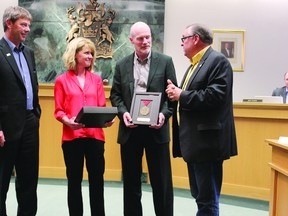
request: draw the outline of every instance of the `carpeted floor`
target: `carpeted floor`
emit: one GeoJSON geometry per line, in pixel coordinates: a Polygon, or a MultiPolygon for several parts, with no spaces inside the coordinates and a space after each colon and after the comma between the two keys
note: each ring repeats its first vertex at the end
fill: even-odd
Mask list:
{"type": "MultiPolygon", "coordinates": [[[[66,198],[66,180],[56,179],[39,179],[38,192],[38,211],[37,216],[68,216],[68,212],[66,198]]],[[[220,202],[220,216],[269,216],[269,205],[267,201],[262,201],[222,195],[220,202]]],[[[106,216],[119,216],[123,215],[122,186],[122,182],[105,182],[105,204],[106,216]]],[[[195,216],[197,209],[194,199],[190,195],[189,191],[184,189],[174,189],[174,216],[195,216]]],[[[148,184],[143,184],[143,193],[142,197],[143,213],[144,216],[151,216],[155,215],[153,208],[151,188],[148,184]]],[[[8,216],[15,216],[17,211],[17,204],[15,194],[14,179],[12,179],[8,195],[7,202],[8,216]]],[[[83,181],[83,189],[84,211],[84,216],[90,216],[88,190],[87,181],[83,181]]]]}

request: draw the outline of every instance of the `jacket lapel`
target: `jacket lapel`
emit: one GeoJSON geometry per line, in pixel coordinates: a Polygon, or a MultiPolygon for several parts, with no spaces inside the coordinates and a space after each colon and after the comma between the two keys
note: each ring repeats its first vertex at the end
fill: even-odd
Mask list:
{"type": "Polygon", "coordinates": [[[187,86],[190,86],[192,82],[196,76],[199,72],[201,68],[205,63],[206,60],[210,54],[213,50],[210,46],[203,56],[198,64],[191,77],[187,84],[187,86]]]}
{"type": "Polygon", "coordinates": [[[0,48],[4,57],[5,58],[12,69],[16,76],[23,84],[24,85],[22,77],[17,65],[17,64],[15,60],[12,52],[9,46],[4,38],[2,38],[0,48]]]}
{"type": "Polygon", "coordinates": [[[157,53],[153,52],[151,54],[151,60],[150,65],[148,78],[147,85],[147,89],[149,89],[149,87],[157,70],[157,69],[159,62],[159,57],[157,53]]]}
{"type": "Polygon", "coordinates": [[[133,71],[134,57],[135,53],[134,53],[130,55],[127,59],[125,64],[123,64],[127,66],[127,77],[129,84],[130,91],[131,97],[133,97],[134,91],[134,75],[133,71]]]}
{"type": "Polygon", "coordinates": [[[180,87],[181,88],[182,88],[185,80],[188,74],[188,73],[190,70],[192,66],[191,64],[186,71],[181,82],[180,87]]]}

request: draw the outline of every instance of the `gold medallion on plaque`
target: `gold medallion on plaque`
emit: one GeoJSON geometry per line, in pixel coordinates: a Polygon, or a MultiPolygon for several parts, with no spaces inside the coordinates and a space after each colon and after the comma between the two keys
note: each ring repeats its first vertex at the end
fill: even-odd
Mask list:
{"type": "Polygon", "coordinates": [[[147,106],[143,106],[140,110],[140,114],[145,116],[149,114],[150,110],[151,109],[147,106]]]}
{"type": "Polygon", "coordinates": [[[150,107],[149,109],[148,104],[152,101],[150,100],[143,100],[143,102],[144,106],[140,108],[140,114],[144,116],[148,115],[150,112],[150,107]]]}

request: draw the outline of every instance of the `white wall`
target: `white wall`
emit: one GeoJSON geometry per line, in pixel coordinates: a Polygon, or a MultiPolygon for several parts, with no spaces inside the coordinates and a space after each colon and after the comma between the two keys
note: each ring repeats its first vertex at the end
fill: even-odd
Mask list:
{"type": "Polygon", "coordinates": [[[212,29],[228,29],[235,30],[242,29],[246,31],[245,36],[245,53],[244,72],[234,72],[234,102],[241,101],[245,97],[252,97],[256,95],[271,95],[274,88],[279,87],[284,85],[283,75],[288,69],[288,61],[287,57],[288,45],[288,0],[188,0],[166,0],[165,27],[165,42],[164,47],[165,53],[173,57],[177,73],[177,77],[179,82],[181,81],[183,74],[189,63],[188,59],[184,56],[181,48],[180,39],[186,26],[192,23],[202,23],[208,26],[212,29]]]}
{"type": "MultiPolygon", "coordinates": [[[[240,29],[245,30],[245,53],[244,72],[234,72],[234,102],[241,101],[245,97],[252,97],[256,95],[270,95],[275,87],[279,87],[284,85],[283,76],[288,69],[288,4],[288,0],[166,0],[164,52],[173,57],[177,73],[178,82],[180,82],[185,71],[189,64],[188,60],[183,54],[180,39],[186,26],[192,23],[202,23],[208,26],[212,29],[227,29],[236,30],[240,29]]],[[[1,20],[4,9],[9,6],[18,4],[18,0],[7,0],[1,2],[0,14],[1,20]]],[[[3,28],[1,23],[0,32],[1,37],[3,34],[3,28]]]]}
{"type": "Polygon", "coordinates": [[[4,35],[3,28],[3,22],[2,24],[4,10],[9,6],[13,6],[18,5],[18,0],[4,0],[6,1],[1,1],[1,5],[2,5],[0,8],[0,18],[1,22],[0,27],[0,36],[2,37],[4,35]]]}

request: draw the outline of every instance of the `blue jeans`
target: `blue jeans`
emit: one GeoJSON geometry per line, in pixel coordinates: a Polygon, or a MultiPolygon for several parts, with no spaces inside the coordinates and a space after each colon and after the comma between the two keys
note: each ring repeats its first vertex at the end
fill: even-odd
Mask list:
{"type": "Polygon", "coordinates": [[[197,205],[198,209],[197,216],[219,216],[219,201],[222,183],[223,169],[222,170],[223,160],[216,162],[191,163],[187,163],[189,177],[190,189],[192,195],[196,200],[197,205]]]}

